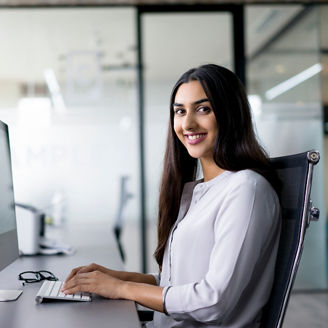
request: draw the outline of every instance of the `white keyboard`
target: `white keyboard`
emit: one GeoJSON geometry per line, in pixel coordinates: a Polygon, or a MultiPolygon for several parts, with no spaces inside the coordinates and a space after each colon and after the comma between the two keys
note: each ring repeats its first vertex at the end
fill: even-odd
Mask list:
{"type": "Polygon", "coordinates": [[[60,290],[63,284],[63,281],[51,281],[45,280],[42,285],[37,294],[35,300],[37,303],[41,303],[44,299],[67,300],[68,301],[91,301],[91,297],[90,293],[79,293],[67,295],[61,292],[60,290]]]}

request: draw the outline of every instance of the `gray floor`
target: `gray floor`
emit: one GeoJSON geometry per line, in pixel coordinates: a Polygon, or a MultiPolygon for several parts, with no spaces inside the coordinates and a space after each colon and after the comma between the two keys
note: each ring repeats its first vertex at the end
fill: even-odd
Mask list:
{"type": "Polygon", "coordinates": [[[290,301],[288,306],[284,323],[283,328],[328,328],[328,291],[325,292],[305,293],[293,292],[291,296],[290,301]]]}
{"type": "MultiPolygon", "coordinates": [[[[313,293],[307,292],[301,293],[297,291],[293,291],[289,302],[284,322],[283,328],[328,328],[328,291],[324,292],[317,292],[313,293]]],[[[129,225],[124,228],[123,238],[123,242],[127,255],[126,270],[131,271],[140,271],[140,243],[138,231],[139,227],[137,223],[130,222],[129,225]]],[[[148,234],[149,238],[148,243],[148,247],[150,250],[154,250],[156,245],[156,226],[149,224],[148,227],[148,234]]],[[[152,256],[152,252],[149,250],[148,259],[148,267],[150,272],[157,272],[157,266],[152,256]]]]}

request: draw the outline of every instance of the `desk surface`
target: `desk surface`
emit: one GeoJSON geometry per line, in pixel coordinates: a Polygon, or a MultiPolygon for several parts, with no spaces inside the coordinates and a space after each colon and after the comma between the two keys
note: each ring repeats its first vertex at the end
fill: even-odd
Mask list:
{"type": "Polygon", "coordinates": [[[26,284],[23,288],[17,277],[21,271],[31,270],[35,271],[42,270],[48,270],[54,273],[60,280],[64,280],[73,267],[84,265],[94,262],[115,269],[121,269],[122,265],[117,248],[110,229],[100,225],[79,224],[79,226],[67,228],[63,231],[51,231],[65,242],[74,246],[77,250],[74,255],[38,256],[21,257],[9,266],[0,272],[0,289],[23,289],[23,293],[18,300],[11,302],[0,302],[0,327],[13,328],[39,327],[44,326],[48,328],[69,327],[89,328],[94,327],[100,328],[121,327],[140,327],[135,303],[131,301],[105,299],[95,295],[92,302],[52,302],[36,304],[34,300],[36,294],[42,283],[26,284]]]}

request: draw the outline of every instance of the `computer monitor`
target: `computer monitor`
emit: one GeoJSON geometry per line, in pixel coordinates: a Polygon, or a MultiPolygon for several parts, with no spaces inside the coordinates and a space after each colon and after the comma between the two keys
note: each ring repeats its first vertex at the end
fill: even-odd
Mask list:
{"type": "MultiPolygon", "coordinates": [[[[0,271],[2,270],[16,259],[17,259],[19,255],[16,222],[15,208],[13,184],[11,164],[11,160],[9,143],[8,126],[0,120],[0,271]]],[[[0,301],[7,301],[17,299],[22,291],[12,290],[0,290],[0,301]]]]}

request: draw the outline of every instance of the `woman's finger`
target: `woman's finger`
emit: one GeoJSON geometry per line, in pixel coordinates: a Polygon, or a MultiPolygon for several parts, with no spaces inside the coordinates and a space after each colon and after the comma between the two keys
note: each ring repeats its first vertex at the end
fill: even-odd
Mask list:
{"type": "Polygon", "coordinates": [[[63,291],[74,287],[79,285],[85,283],[86,279],[90,279],[89,278],[90,273],[81,273],[79,270],[71,279],[67,279],[64,283],[61,290],[63,291]]]}
{"type": "Polygon", "coordinates": [[[99,271],[93,271],[86,273],[78,273],[70,280],[64,285],[61,291],[67,294],[71,294],[79,292],[85,292],[94,293],[108,298],[112,298],[116,299],[120,297],[119,290],[121,281],[117,279],[107,275],[99,271]]]}
{"type": "Polygon", "coordinates": [[[70,273],[65,280],[65,283],[70,280],[76,275],[79,270],[81,270],[82,267],[83,269],[82,265],[81,267],[74,268],[70,273]]]}
{"type": "Polygon", "coordinates": [[[79,284],[73,285],[61,291],[65,294],[72,294],[84,292],[90,292],[91,294],[92,290],[90,289],[91,285],[88,283],[82,283],[80,282],[79,284]]]}
{"type": "Polygon", "coordinates": [[[82,273],[94,271],[96,269],[96,265],[92,263],[92,264],[85,266],[81,266],[73,269],[70,274],[69,274],[65,280],[65,283],[71,279],[77,274],[82,273]]]}

